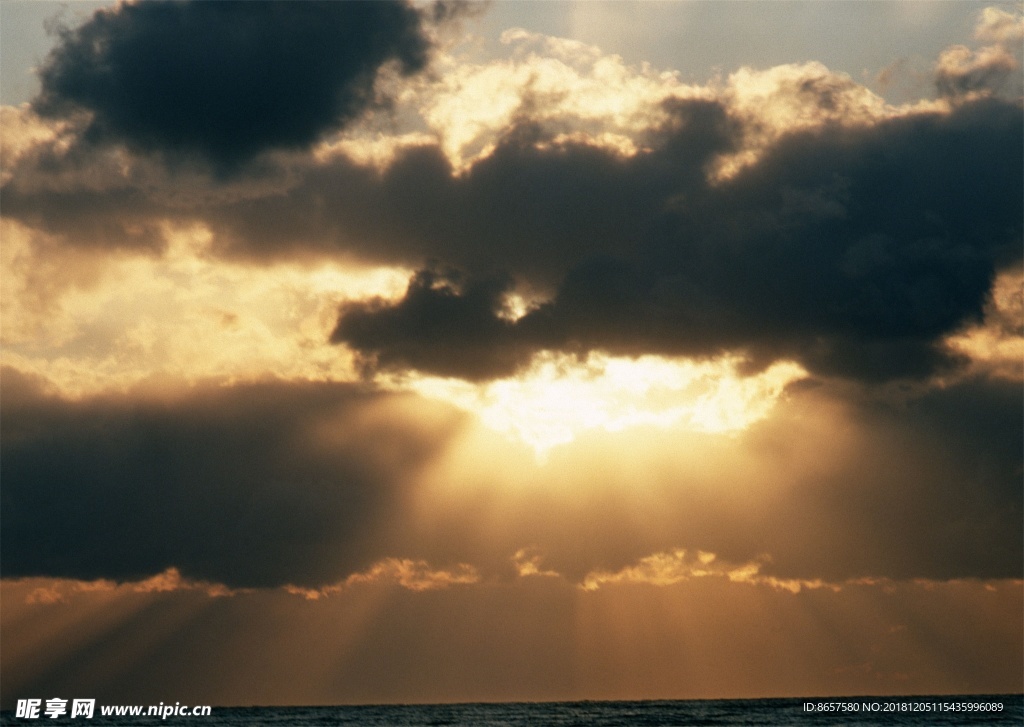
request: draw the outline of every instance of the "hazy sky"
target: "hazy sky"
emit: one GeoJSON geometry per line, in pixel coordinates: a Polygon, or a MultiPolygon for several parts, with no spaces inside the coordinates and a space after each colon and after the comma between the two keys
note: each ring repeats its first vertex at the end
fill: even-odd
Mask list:
{"type": "MultiPolygon", "coordinates": [[[[659,69],[676,71],[687,81],[704,82],[717,73],[729,73],[744,65],[763,68],[812,58],[877,89],[876,75],[895,63],[916,63],[925,74],[941,50],[970,38],[979,8],[977,2],[769,2],[633,2],[592,0],[587,2],[493,2],[464,29],[482,41],[480,51],[494,58],[505,54],[498,38],[505,29],[518,27],[547,35],[577,39],[623,57],[627,64],[648,63],[659,69]]],[[[42,63],[55,42],[55,33],[46,31],[49,24],[79,25],[98,8],[112,6],[111,2],[51,2],[47,0],[13,0],[0,7],[3,59],[0,69],[0,102],[11,105],[29,101],[40,89],[34,69],[42,63]]],[[[928,94],[927,79],[917,79],[912,92],[928,94]]],[[[1010,11],[1014,3],[992,3],[1010,11]]]]}
{"type": "Polygon", "coordinates": [[[285,704],[1019,692],[1024,562],[1022,463],[1024,136],[1020,6],[967,3],[171,3],[107,4],[2,3],[1,419],[2,702],[67,695],[114,703],[285,704]]]}

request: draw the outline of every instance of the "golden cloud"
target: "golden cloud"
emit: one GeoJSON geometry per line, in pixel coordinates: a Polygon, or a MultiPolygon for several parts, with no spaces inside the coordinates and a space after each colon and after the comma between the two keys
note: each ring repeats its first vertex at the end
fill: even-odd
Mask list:
{"type": "Polygon", "coordinates": [[[589,572],[579,585],[584,591],[595,591],[606,586],[626,584],[645,584],[655,586],[669,586],[688,580],[713,577],[726,579],[730,582],[769,587],[773,589],[797,593],[804,589],[827,588],[840,591],[840,584],[829,584],[819,579],[782,579],[760,573],[767,559],[740,564],[731,564],[720,561],[714,553],[699,551],[692,553],[680,548],[645,556],[634,565],[613,572],[600,570],[589,572]]]}

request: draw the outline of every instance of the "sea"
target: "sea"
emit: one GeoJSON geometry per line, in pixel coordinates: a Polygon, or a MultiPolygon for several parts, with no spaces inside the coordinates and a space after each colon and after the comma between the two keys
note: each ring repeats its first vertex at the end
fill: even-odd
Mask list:
{"type": "Polygon", "coordinates": [[[13,710],[0,711],[0,722],[5,725],[54,724],[73,723],[93,727],[136,725],[202,725],[206,727],[308,727],[317,726],[392,727],[566,727],[773,726],[847,725],[859,727],[892,726],[965,727],[969,725],[1024,725],[1024,695],[1016,695],[888,697],[796,698],[737,700],[603,701],[410,705],[283,707],[212,707],[208,716],[103,716],[98,709],[93,717],[18,718],[13,710]]]}

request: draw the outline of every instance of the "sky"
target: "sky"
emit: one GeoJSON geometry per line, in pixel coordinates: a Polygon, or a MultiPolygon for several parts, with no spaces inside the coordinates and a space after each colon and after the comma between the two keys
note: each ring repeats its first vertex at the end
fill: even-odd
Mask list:
{"type": "Polygon", "coordinates": [[[0,702],[71,695],[107,703],[263,705],[1016,693],[1024,680],[1024,518],[1022,488],[1024,131],[1021,6],[977,3],[317,2],[17,3],[0,4],[0,240],[0,639],[0,702]]]}

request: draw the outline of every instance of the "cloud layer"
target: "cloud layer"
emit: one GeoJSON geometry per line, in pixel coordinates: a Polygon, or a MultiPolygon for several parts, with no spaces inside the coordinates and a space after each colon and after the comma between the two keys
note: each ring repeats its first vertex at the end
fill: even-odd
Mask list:
{"type": "MultiPolygon", "coordinates": [[[[443,139],[396,143],[386,161],[361,161],[343,149],[359,147],[361,136],[340,137],[317,158],[271,159],[245,179],[220,180],[127,157],[128,174],[80,141],[94,132],[64,131],[68,146],[29,145],[4,188],[6,215],[77,245],[161,249],[161,223],[198,224],[210,229],[212,252],[238,259],[267,261],[314,256],[344,256],[419,269],[403,300],[346,305],[331,338],[359,354],[366,370],[411,370],[481,381],[514,373],[541,350],[710,357],[735,352],[759,366],[781,359],[796,360],[813,373],[865,381],[929,377],[959,365],[942,340],[980,318],[997,272],[1020,263],[1023,184],[1019,172],[1024,122],[1020,103],[982,80],[950,100],[894,110],[845,77],[811,64],[736,74],[725,88],[619,83],[637,111],[613,123],[613,141],[593,132],[597,117],[560,104],[552,87],[539,92],[517,67],[503,69],[509,84],[519,83],[517,106],[480,155],[456,164],[443,139]],[[526,293],[532,304],[523,316],[509,315],[509,295],[526,293]]],[[[186,143],[216,158],[213,141],[156,137],[146,144],[172,152],[186,143]]],[[[558,78],[567,95],[600,65],[592,58],[583,70],[564,68],[558,78]]],[[[262,136],[244,150],[225,152],[224,162],[286,143],[262,136]]],[[[125,10],[92,22],[118,38],[135,36],[119,27],[125,10]]],[[[412,96],[425,104],[452,90],[423,82],[412,96]]],[[[74,67],[76,39],[68,35],[55,55],[74,67]]],[[[453,125],[451,115],[425,113],[424,119],[453,125]]],[[[551,75],[541,61],[531,56],[523,65],[551,75]]],[[[411,13],[404,7],[381,5],[380,13],[411,13]]],[[[324,111],[337,121],[345,115],[334,107],[324,111]]],[[[322,123],[303,145],[328,129],[322,123]]]]}
{"type": "MultiPolygon", "coordinates": [[[[469,267],[515,271],[529,278],[531,263],[565,271],[552,298],[512,324],[502,315],[503,296],[513,285],[498,278],[472,278],[460,292],[457,281],[425,271],[412,280],[406,298],[396,303],[346,308],[334,335],[383,367],[405,367],[472,378],[506,375],[539,349],[709,356],[728,351],[741,351],[757,361],[792,358],[817,373],[867,380],[928,376],[955,362],[939,343],[945,335],[979,318],[998,268],[1020,261],[1022,113],[1018,104],[987,99],[939,113],[920,113],[851,128],[831,124],[786,135],[733,177],[713,184],[706,174],[717,154],[735,150],[738,125],[724,104],[701,101],[677,103],[655,146],[626,160],[584,144],[562,143],[538,150],[535,138],[513,135],[459,180],[407,159],[397,161],[386,174],[384,189],[418,170],[420,187],[438,191],[418,218],[427,229],[447,226],[447,252],[469,267]],[[469,232],[457,228],[475,216],[479,227],[469,232]]],[[[385,197],[380,203],[394,222],[402,212],[385,197]]]]}
{"type": "Polygon", "coordinates": [[[318,585],[340,579],[376,561],[380,545],[373,545],[408,495],[419,470],[441,446],[457,420],[451,412],[413,414],[400,397],[369,393],[347,384],[264,384],[198,390],[179,399],[136,400],[117,396],[99,397],[75,403],[42,394],[35,382],[7,368],[3,373],[3,571],[7,577],[45,573],[62,577],[131,579],[177,566],[186,576],[235,586],[318,585]]]}

